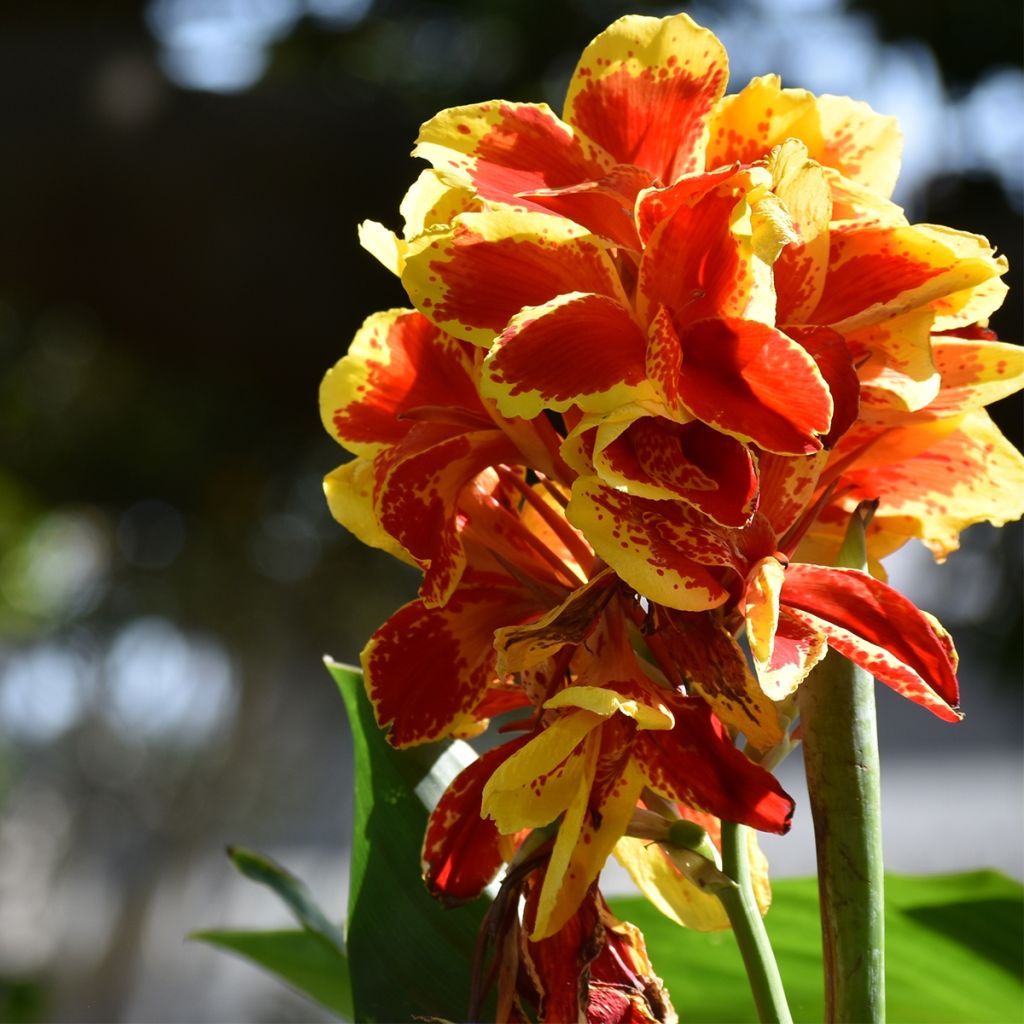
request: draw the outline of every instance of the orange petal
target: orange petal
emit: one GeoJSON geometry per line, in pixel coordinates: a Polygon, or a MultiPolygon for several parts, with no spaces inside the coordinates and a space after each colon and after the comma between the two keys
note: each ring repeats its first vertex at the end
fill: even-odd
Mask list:
{"type": "Polygon", "coordinates": [[[1024,350],[1022,346],[994,341],[964,340],[953,337],[936,337],[932,347],[935,364],[941,379],[941,385],[937,398],[928,406],[928,413],[940,416],[956,415],[988,405],[1012,394],[1024,386],[1024,350]]]}
{"type": "Polygon", "coordinates": [[[696,25],[686,14],[660,19],[637,16],[621,17],[586,48],[571,80],[565,104],[565,119],[598,143],[619,162],[644,167],[667,184],[684,174],[703,169],[708,120],[712,109],[724,91],[728,73],[727,54],[713,33],[696,25]]]}

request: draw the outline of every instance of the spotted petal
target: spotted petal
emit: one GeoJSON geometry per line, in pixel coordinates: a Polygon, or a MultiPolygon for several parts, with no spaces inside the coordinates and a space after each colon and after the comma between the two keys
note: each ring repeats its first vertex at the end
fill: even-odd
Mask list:
{"type": "Polygon", "coordinates": [[[645,378],[646,338],[628,310],[619,301],[604,295],[568,292],[540,306],[529,308],[514,316],[495,343],[486,360],[481,388],[484,394],[495,399],[505,415],[532,419],[544,409],[563,411],[573,406],[589,412],[609,411],[628,402],[654,395],[645,378]]]}
{"type": "Polygon", "coordinates": [[[611,296],[624,303],[625,299],[616,268],[604,242],[563,217],[508,209],[458,215],[448,227],[431,230],[409,243],[402,279],[413,304],[444,331],[489,348],[495,334],[502,331],[513,316],[525,307],[541,305],[564,293],[579,291],[611,296]]]}
{"type": "Polygon", "coordinates": [[[686,14],[660,19],[637,16],[622,17],[592,41],[583,54],[571,80],[565,104],[564,119],[598,143],[619,162],[643,167],[667,184],[686,173],[702,170],[707,136],[707,123],[713,106],[723,94],[728,74],[727,54],[713,33],[696,25],[686,14]]]}
{"type": "Polygon", "coordinates": [[[468,178],[482,198],[530,208],[532,203],[522,201],[521,194],[539,189],[560,188],[603,177],[613,166],[612,158],[591,141],[584,142],[544,104],[513,103],[498,100],[485,103],[445,109],[422,126],[413,155],[427,159],[437,168],[443,168],[468,178]]]}
{"type": "Polygon", "coordinates": [[[401,440],[409,430],[408,415],[420,408],[442,409],[452,407],[477,416],[486,427],[488,418],[474,387],[471,354],[463,343],[443,334],[422,315],[414,311],[395,309],[371,315],[357,332],[346,355],[324,377],[320,390],[320,411],[325,428],[349,450],[361,455],[370,455],[401,440]]]}
{"type": "Polygon", "coordinates": [[[465,768],[453,779],[430,815],[423,843],[421,862],[423,876],[430,892],[449,906],[475,899],[492,880],[511,853],[511,843],[497,831],[494,822],[481,816],[482,789],[495,768],[526,742],[526,737],[520,737],[484,753],[465,768]]]}
{"type": "Polygon", "coordinates": [[[697,611],[719,606],[727,600],[728,592],[708,566],[736,564],[736,555],[707,520],[679,504],[634,497],[605,486],[593,478],[581,478],[575,482],[567,514],[569,520],[582,531],[598,555],[604,559],[624,581],[652,600],[680,610],[697,611]]]}
{"type": "Polygon", "coordinates": [[[380,726],[392,726],[387,739],[396,748],[432,741],[448,734],[454,723],[475,710],[495,677],[494,631],[500,626],[535,613],[535,607],[516,590],[500,585],[501,579],[461,586],[442,608],[430,608],[420,599],[405,605],[377,630],[361,654],[367,690],[380,726]]]}

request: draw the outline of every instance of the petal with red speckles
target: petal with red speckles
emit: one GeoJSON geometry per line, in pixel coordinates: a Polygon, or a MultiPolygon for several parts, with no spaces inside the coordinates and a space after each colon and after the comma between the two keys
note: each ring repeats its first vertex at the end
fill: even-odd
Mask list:
{"type": "Polygon", "coordinates": [[[782,609],[773,636],[769,655],[764,660],[755,656],[754,660],[758,681],[763,692],[773,701],[780,701],[795,691],[811,670],[827,653],[827,641],[823,632],[792,616],[782,609]]]}
{"type": "Polygon", "coordinates": [[[876,113],[866,103],[841,96],[824,95],[815,98],[822,142],[821,149],[809,147],[812,158],[827,166],[835,168],[846,177],[863,184],[885,197],[890,197],[899,174],[903,139],[897,118],[876,113]]]}
{"type": "Polygon", "coordinates": [[[500,585],[500,578],[492,583],[467,585],[456,590],[443,608],[430,608],[420,599],[405,605],[377,630],[361,654],[368,692],[379,726],[392,726],[387,738],[394,747],[404,747],[437,739],[448,734],[453,723],[476,709],[495,677],[494,631],[500,626],[534,615],[536,607],[515,589],[500,585]]]}
{"type": "Polygon", "coordinates": [[[858,570],[824,567],[793,563],[787,568],[781,601],[790,615],[824,634],[832,647],[889,686],[947,721],[960,720],[958,685],[946,642],[913,603],[884,583],[858,570]]]}
{"type": "Polygon", "coordinates": [[[481,817],[482,790],[495,768],[525,743],[528,737],[519,737],[485,753],[462,770],[450,783],[429,818],[422,848],[421,863],[424,880],[431,893],[448,905],[455,905],[476,898],[493,879],[510,852],[510,843],[497,830],[493,821],[481,817]]]}
{"type": "Polygon", "coordinates": [[[724,526],[739,527],[746,523],[756,508],[757,478],[752,458],[745,446],[735,439],[712,429],[698,421],[681,424],[659,417],[644,416],[626,424],[615,424],[613,439],[606,442],[599,427],[594,455],[594,469],[604,482],[640,496],[658,499],[682,499],[724,526]]]}
{"type": "Polygon", "coordinates": [[[437,424],[420,424],[423,429],[410,432],[402,443],[393,450],[388,472],[377,493],[376,504],[380,525],[426,568],[420,595],[430,604],[442,604],[457,586],[467,561],[461,541],[457,506],[461,494],[474,478],[488,467],[501,462],[514,463],[519,459],[518,451],[504,433],[498,430],[484,430],[437,437],[437,424]]]}
{"type": "Polygon", "coordinates": [[[564,119],[598,143],[619,162],[643,167],[666,183],[703,168],[708,122],[713,107],[723,94],[728,76],[728,59],[723,46],[711,32],[696,25],[686,14],[660,19],[632,15],[621,18],[592,41],[582,55],[569,86],[564,113],[564,119]]]}
{"type": "Polygon", "coordinates": [[[1002,434],[984,410],[976,410],[960,420],[954,418],[907,431],[910,435],[926,435],[917,454],[898,462],[849,471],[842,480],[854,486],[845,499],[850,502],[879,499],[878,514],[905,536],[919,537],[940,560],[959,547],[959,533],[972,523],[987,522],[999,527],[1020,517],[1024,511],[1024,458],[1002,434]],[[927,444],[929,426],[954,427],[933,443],[927,444]]]}
{"type": "Polygon", "coordinates": [[[781,538],[798,522],[809,506],[828,456],[823,452],[802,458],[794,458],[763,452],[758,459],[758,473],[760,485],[759,510],[771,525],[777,537],[781,538]]]}
{"type": "Polygon", "coordinates": [[[940,382],[933,358],[931,341],[932,311],[924,308],[874,324],[846,335],[847,345],[856,365],[862,388],[861,400],[867,413],[888,409],[915,411],[928,405],[936,397],[940,382]]]}
{"type": "Polygon", "coordinates": [[[707,153],[707,167],[716,167],[723,164],[748,163],[761,159],[776,145],[793,138],[799,139],[809,146],[816,146],[820,138],[814,96],[802,89],[782,89],[779,75],[772,74],[753,78],[739,93],[724,97],[718,105],[710,122],[710,135],[707,153]]]}
{"type": "Polygon", "coordinates": [[[941,380],[939,393],[927,410],[929,414],[941,416],[954,415],[981,408],[1017,392],[1024,383],[1024,347],[1015,344],[980,340],[962,340],[955,337],[935,337],[932,347],[934,362],[941,380]]]}
{"type": "Polygon", "coordinates": [[[767,750],[781,742],[785,734],[776,708],[766,697],[751,674],[741,648],[731,633],[712,616],[702,613],[681,613],[672,617],[671,626],[658,634],[685,680],[688,690],[702,696],[718,718],[731,728],[745,735],[750,745],[759,750],[767,750]]]}
{"type": "Polygon", "coordinates": [[[752,762],[732,744],[721,724],[701,698],[676,697],[669,705],[676,716],[676,727],[668,732],[643,731],[636,735],[635,756],[653,790],[670,800],[703,810],[729,821],[741,822],[759,830],[782,834],[789,830],[794,804],[772,774],[752,762]]]}
{"type": "Polygon", "coordinates": [[[701,320],[680,333],[682,357],[678,388],[681,400],[693,415],[711,426],[770,451],[794,455],[810,454],[822,448],[817,435],[828,433],[834,406],[825,378],[806,349],[777,330],[760,322],[730,318],[701,320]]]}
{"type": "Polygon", "coordinates": [[[589,412],[611,411],[620,405],[654,395],[645,377],[646,337],[628,310],[619,301],[604,295],[569,292],[537,307],[527,308],[513,317],[492,348],[485,362],[481,387],[484,394],[496,400],[504,415],[533,419],[545,408],[561,412],[573,406],[589,412]]]}
{"type": "Polygon", "coordinates": [[[463,343],[444,335],[417,311],[395,309],[371,315],[356,334],[347,353],[325,376],[320,388],[320,411],[325,428],[349,450],[361,455],[371,455],[404,437],[410,427],[406,415],[419,408],[457,408],[478,416],[483,425],[488,425],[487,415],[477,396],[472,375],[472,356],[463,343]]]}
{"type": "Polygon", "coordinates": [[[957,250],[959,233],[922,226],[853,228],[834,228],[830,235],[829,269],[820,303],[807,320],[812,323],[833,326],[844,334],[897,316],[993,278],[1001,272],[998,262],[980,249],[972,256],[963,258],[957,250]]]}
{"type": "Polygon", "coordinates": [[[728,593],[709,566],[741,566],[738,556],[718,530],[698,513],[681,504],[634,497],[604,485],[594,478],[580,478],[575,482],[567,514],[571,523],[581,530],[598,555],[604,559],[624,581],[650,599],[679,610],[697,611],[719,606],[727,599],[728,593]]]}
{"type": "Polygon", "coordinates": [[[615,163],[610,156],[589,140],[583,141],[547,105],[492,101],[443,110],[422,126],[413,155],[427,159],[437,168],[454,172],[469,179],[480,196],[485,199],[529,208],[532,204],[522,201],[521,194],[539,189],[561,188],[603,177],[615,163]]]}
{"type": "Polygon", "coordinates": [[[458,215],[447,228],[430,230],[409,243],[401,280],[415,306],[436,325],[456,336],[487,348],[515,314],[529,306],[539,306],[567,292],[588,292],[610,296],[625,304],[625,297],[615,265],[607,250],[607,243],[562,217],[508,209],[458,215]]]}

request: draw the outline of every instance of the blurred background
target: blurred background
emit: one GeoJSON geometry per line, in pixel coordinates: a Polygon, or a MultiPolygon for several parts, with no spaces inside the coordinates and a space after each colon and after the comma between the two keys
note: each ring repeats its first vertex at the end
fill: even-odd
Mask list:
{"type": "MultiPolygon", "coordinates": [[[[420,123],[442,107],[499,97],[560,103],[579,50],[620,13],[685,11],[717,32],[730,50],[733,92],[752,75],[778,70],[788,85],[857,96],[901,118],[908,142],[898,198],[912,218],[981,232],[1011,258],[1013,293],[994,325],[1006,339],[1019,339],[1024,106],[1019,2],[992,0],[969,14],[960,0],[753,0],[673,6],[593,0],[181,0],[36,3],[0,7],[3,159],[0,163],[0,1021],[274,1021],[319,1019],[315,1012],[247,966],[183,938],[192,928],[276,924],[273,899],[234,877],[222,851],[227,842],[262,848],[308,879],[324,905],[342,916],[351,807],[350,747],[342,706],[320,662],[324,652],[354,662],[365,639],[418,585],[413,573],[357,543],[328,518],[319,481],[343,456],[319,426],[316,387],[366,314],[406,302],[396,281],[357,246],[355,224],[368,217],[396,226],[398,200],[420,168],[408,155],[420,123]]],[[[964,723],[954,728],[881,694],[888,865],[899,872],[990,865],[1022,877],[1020,528],[975,527],[941,570],[921,551],[903,551],[891,567],[896,582],[951,627],[961,651],[964,723]]],[[[779,874],[809,873],[814,858],[797,763],[782,771],[802,805],[793,837],[766,844],[779,874]]],[[[995,415],[1020,446],[1019,406],[1010,402],[995,415]]]]}

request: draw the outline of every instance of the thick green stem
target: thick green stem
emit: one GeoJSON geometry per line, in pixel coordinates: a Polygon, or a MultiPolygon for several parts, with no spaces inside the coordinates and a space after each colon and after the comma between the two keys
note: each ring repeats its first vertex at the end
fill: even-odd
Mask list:
{"type": "Polygon", "coordinates": [[[723,821],[721,834],[722,862],[723,872],[737,884],[716,892],[727,913],[741,953],[761,1024],[791,1024],[792,1020],[783,988],[782,981],[754,894],[750,876],[748,845],[748,827],[723,821]]]}
{"type": "MultiPolygon", "coordinates": [[[[826,1021],[833,1024],[880,1024],[885,1020],[884,900],[880,802],[880,775],[873,677],[832,650],[798,690],[806,775],[815,831],[824,956],[826,1021]]],[[[855,515],[839,562],[855,569],[864,567],[863,523],[859,515],[855,515]]]]}

